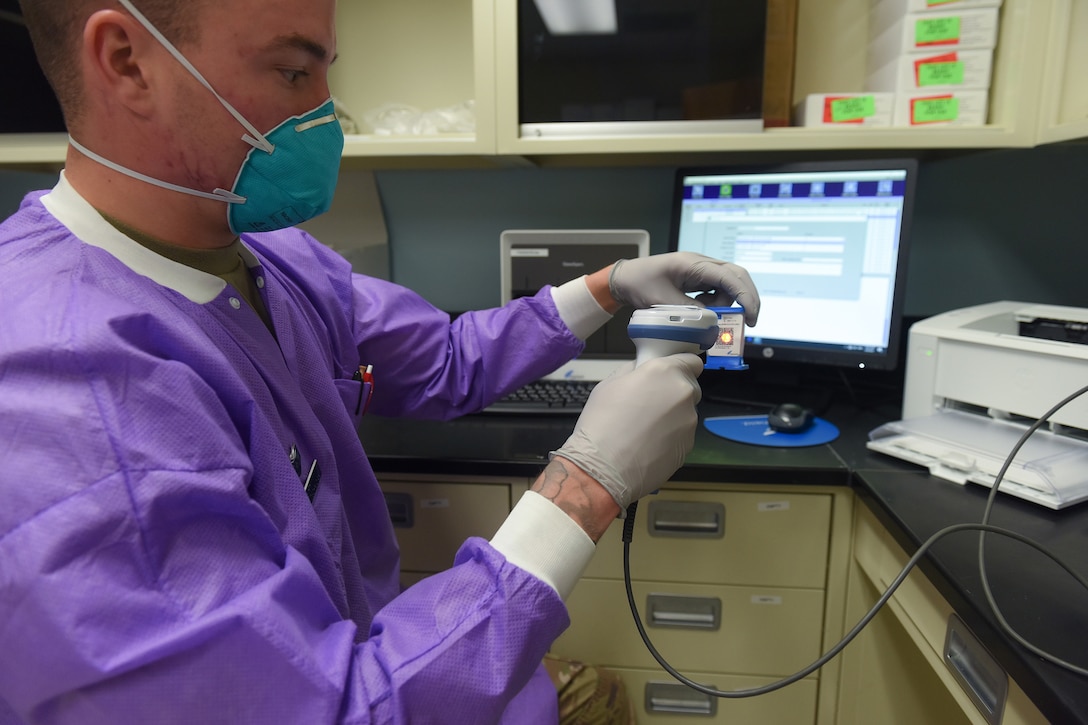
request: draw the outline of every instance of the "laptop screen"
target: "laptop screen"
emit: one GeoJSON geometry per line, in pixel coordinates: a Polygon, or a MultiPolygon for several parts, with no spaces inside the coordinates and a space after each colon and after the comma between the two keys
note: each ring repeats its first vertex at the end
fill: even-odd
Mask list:
{"type": "MultiPolygon", "coordinates": [[[[649,233],[643,230],[507,230],[502,233],[500,240],[502,303],[521,297],[535,294],[545,285],[557,286],[586,274],[592,273],[620,259],[649,256],[649,233]]],[[[559,376],[578,379],[596,377],[614,366],[579,365],[593,361],[620,361],[634,359],[635,349],[626,332],[631,310],[622,310],[587,340],[585,350],[571,368],[565,368],[559,376]]]]}

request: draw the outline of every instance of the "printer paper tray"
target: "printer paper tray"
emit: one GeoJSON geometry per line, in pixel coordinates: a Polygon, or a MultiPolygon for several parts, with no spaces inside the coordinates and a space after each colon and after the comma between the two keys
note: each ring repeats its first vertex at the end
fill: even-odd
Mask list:
{"type": "MultiPolygon", "coordinates": [[[[886,423],[870,432],[867,448],[927,467],[931,474],[961,484],[971,482],[991,487],[1005,460],[1026,429],[1024,425],[966,412],[942,409],[929,416],[886,423]]],[[[1010,494],[1052,509],[1060,509],[1088,498],[1088,442],[1044,429],[1035,431],[1018,453],[999,485],[999,492],[1010,494]]]]}

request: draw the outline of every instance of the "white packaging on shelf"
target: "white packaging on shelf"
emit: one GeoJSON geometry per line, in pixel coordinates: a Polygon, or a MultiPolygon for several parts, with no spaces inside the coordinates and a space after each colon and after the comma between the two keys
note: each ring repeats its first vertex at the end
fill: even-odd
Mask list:
{"type": "Polygon", "coordinates": [[[899,56],[909,53],[935,53],[945,50],[992,49],[996,47],[998,36],[999,20],[998,7],[950,12],[915,13],[904,16],[876,36],[871,33],[867,53],[867,69],[871,71],[881,67],[899,56]]]}
{"type": "Polygon", "coordinates": [[[796,108],[794,124],[798,126],[813,127],[832,127],[855,128],[859,126],[870,127],[886,127],[891,125],[895,94],[891,93],[829,93],[809,94],[796,108]]]}
{"type": "Polygon", "coordinates": [[[988,99],[988,90],[963,90],[961,91],[931,91],[897,94],[893,108],[893,127],[973,126],[983,125],[987,122],[988,99]]]}
{"type": "Polygon", "coordinates": [[[966,90],[989,89],[992,72],[993,50],[955,50],[951,51],[940,51],[930,54],[916,54],[902,55],[866,75],[864,91],[902,93],[927,92],[941,90],[966,90]]]}
{"type": "Polygon", "coordinates": [[[1003,0],[870,0],[869,15],[869,28],[871,36],[878,35],[905,15],[912,13],[947,12],[956,12],[979,8],[1000,8],[1003,0]]]}

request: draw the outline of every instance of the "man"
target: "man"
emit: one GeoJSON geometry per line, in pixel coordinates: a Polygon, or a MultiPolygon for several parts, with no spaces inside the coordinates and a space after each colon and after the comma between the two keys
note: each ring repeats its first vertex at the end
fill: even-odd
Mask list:
{"type": "Polygon", "coordinates": [[[0,311],[0,493],[0,721],[96,723],[555,722],[555,691],[540,663],[549,645],[568,623],[563,601],[592,554],[594,542],[630,502],[662,485],[693,445],[700,360],[684,354],[646,363],[599,384],[571,436],[492,540],[466,541],[454,567],[399,594],[396,544],[381,494],[354,429],[363,413],[444,419],[471,412],[577,354],[584,338],[621,306],[685,301],[684,292],[717,290],[716,302],[741,301],[755,322],[759,298],[745,271],[690,254],[627,261],[499,309],[466,314],[454,321],[398,285],[352,274],[346,262],[292,225],[327,209],[342,144],[325,77],[335,55],[334,0],[136,0],[29,0],[22,5],[41,63],[61,103],[72,140],[64,173],[54,190],[32,194],[0,228],[0,311]],[[530,355],[519,341],[536,340],[530,355]]]}

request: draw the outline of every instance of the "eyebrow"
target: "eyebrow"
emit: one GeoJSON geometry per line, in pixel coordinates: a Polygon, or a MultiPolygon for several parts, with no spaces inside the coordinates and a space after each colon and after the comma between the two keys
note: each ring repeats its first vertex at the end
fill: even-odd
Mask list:
{"type": "MultiPolygon", "coordinates": [[[[294,34],[277,36],[267,47],[272,50],[285,49],[298,49],[305,52],[318,61],[325,61],[329,56],[329,51],[324,45],[308,37],[296,33],[294,34]]],[[[330,62],[335,62],[337,56],[334,56],[330,62]]]]}

